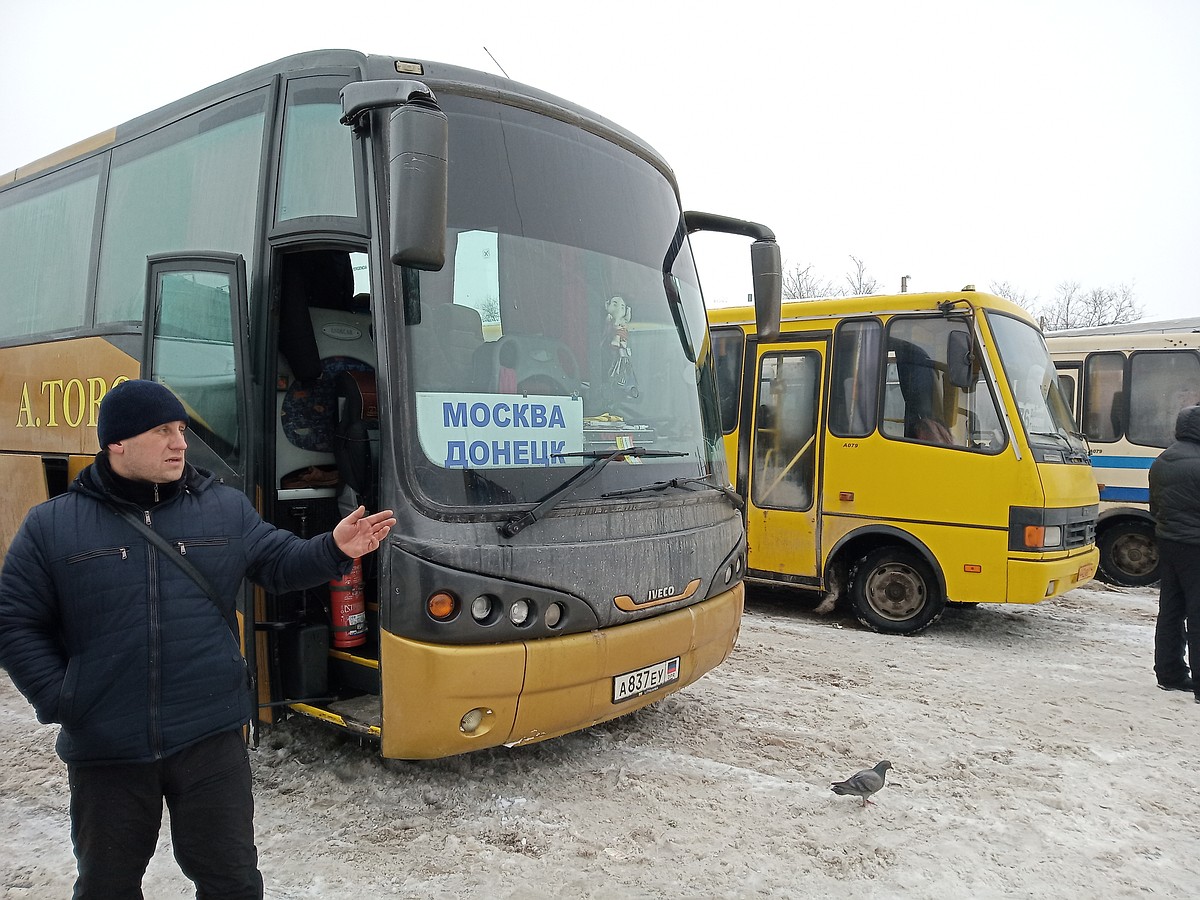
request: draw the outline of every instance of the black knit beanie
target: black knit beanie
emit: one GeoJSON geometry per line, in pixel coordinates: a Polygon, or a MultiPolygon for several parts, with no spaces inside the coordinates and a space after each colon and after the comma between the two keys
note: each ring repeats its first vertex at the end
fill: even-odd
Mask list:
{"type": "Polygon", "coordinates": [[[176,421],[188,422],[189,418],[182,404],[170,390],[161,384],[150,380],[129,380],[115,386],[104,395],[99,406],[97,425],[99,443],[103,450],[109,445],[143,433],[165,423],[176,421]]]}

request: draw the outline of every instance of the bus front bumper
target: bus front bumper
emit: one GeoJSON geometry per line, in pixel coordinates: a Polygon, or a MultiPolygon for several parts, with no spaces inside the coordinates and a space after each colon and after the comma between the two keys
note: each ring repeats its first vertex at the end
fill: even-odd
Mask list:
{"type": "Polygon", "coordinates": [[[1058,559],[1034,559],[1008,558],[1008,603],[1036,603],[1062,594],[1085,583],[1095,575],[1099,557],[1098,550],[1093,546],[1081,551],[1058,559]]]}
{"type": "Polygon", "coordinates": [[[653,703],[697,680],[729,656],[737,637],[744,604],[744,587],[740,585],[700,603],[659,616],[601,630],[527,642],[484,645],[448,645],[419,642],[385,632],[381,635],[382,717],[381,751],[385,757],[407,759],[438,758],[503,744],[516,745],[547,739],[612,719],[653,703]],[[615,678],[644,669],[676,676],[659,688],[614,702],[615,678]]]}

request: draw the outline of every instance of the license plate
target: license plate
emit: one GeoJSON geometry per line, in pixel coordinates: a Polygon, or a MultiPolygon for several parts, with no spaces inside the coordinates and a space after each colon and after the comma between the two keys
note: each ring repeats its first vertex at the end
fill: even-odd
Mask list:
{"type": "Polygon", "coordinates": [[[680,656],[613,677],[613,704],[649,693],[678,680],[680,676],[680,656]]]}
{"type": "Polygon", "coordinates": [[[1074,580],[1077,582],[1083,582],[1090,578],[1094,575],[1096,567],[1094,564],[1088,564],[1079,568],[1074,580]]]}

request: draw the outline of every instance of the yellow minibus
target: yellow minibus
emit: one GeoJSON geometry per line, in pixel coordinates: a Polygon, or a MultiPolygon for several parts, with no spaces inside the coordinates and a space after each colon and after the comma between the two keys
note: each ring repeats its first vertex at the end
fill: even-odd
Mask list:
{"type": "Polygon", "coordinates": [[[912,635],[935,623],[947,603],[1034,603],[1069,590],[1092,577],[1098,560],[1094,536],[1098,498],[1085,443],[1076,433],[1042,335],[1027,313],[1010,302],[971,290],[785,302],[778,336],[759,339],[751,307],[709,309],[727,454],[736,464],[736,491],[744,498],[748,546],[747,579],[822,593],[829,603],[845,598],[859,620],[876,631],[912,635]]]}

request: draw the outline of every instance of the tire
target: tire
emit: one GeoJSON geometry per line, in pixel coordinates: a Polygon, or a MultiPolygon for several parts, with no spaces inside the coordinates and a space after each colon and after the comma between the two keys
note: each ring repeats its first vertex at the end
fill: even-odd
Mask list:
{"type": "Polygon", "coordinates": [[[900,546],[883,546],[870,551],[856,563],[851,579],[850,599],[853,612],[861,623],[876,632],[903,635],[914,635],[935,623],[945,609],[946,600],[932,567],[913,551],[900,546]]]}
{"type": "Polygon", "coordinates": [[[1114,523],[1101,532],[1097,542],[1100,555],[1098,578],[1113,585],[1128,587],[1141,587],[1153,584],[1159,580],[1158,552],[1154,537],[1154,526],[1146,521],[1133,519],[1114,523]]]}

